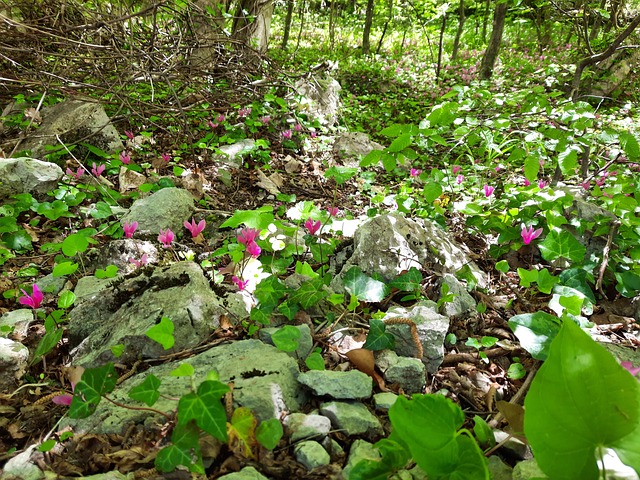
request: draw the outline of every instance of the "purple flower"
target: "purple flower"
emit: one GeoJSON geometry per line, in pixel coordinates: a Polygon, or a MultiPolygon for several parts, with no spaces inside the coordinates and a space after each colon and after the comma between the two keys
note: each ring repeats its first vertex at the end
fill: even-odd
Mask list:
{"type": "Polygon", "coordinates": [[[126,238],[132,238],[132,237],[138,226],[138,223],[139,222],[135,221],[131,223],[127,222],[124,222],[123,227],[124,233],[126,238]]]}
{"type": "Polygon", "coordinates": [[[128,258],[129,262],[136,266],[138,268],[147,264],[148,262],[148,256],[145,252],[145,254],[143,254],[139,260],[134,258],[128,258]]]}
{"type": "Polygon", "coordinates": [[[207,123],[208,126],[213,129],[217,128],[220,125],[217,123],[215,123],[210,120],[207,123]]]}
{"type": "Polygon", "coordinates": [[[261,248],[259,247],[255,241],[252,241],[246,244],[246,252],[253,257],[256,258],[259,256],[261,252],[261,248]]]}
{"type": "Polygon", "coordinates": [[[251,228],[244,228],[237,237],[238,242],[246,246],[250,243],[254,242],[255,238],[257,238],[260,232],[259,230],[251,228]]]}
{"type": "Polygon", "coordinates": [[[464,175],[461,174],[457,176],[456,181],[457,184],[461,184],[464,180],[464,175]]]}
{"type": "Polygon", "coordinates": [[[297,123],[296,123],[294,127],[294,129],[296,132],[300,132],[302,129],[302,128],[301,124],[297,123]]]}
{"type": "Polygon", "coordinates": [[[606,176],[602,175],[604,176],[602,176],[595,181],[597,182],[595,182],[598,187],[602,187],[604,184],[606,180],[606,176]]]}
{"type": "Polygon", "coordinates": [[[66,174],[70,176],[70,177],[74,177],[75,179],[79,179],[83,174],[84,173],[84,169],[82,167],[78,167],[77,171],[75,173],[69,168],[66,169],[66,174]]]}
{"type": "Polygon", "coordinates": [[[538,184],[539,189],[543,189],[547,186],[547,182],[544,181],[544,180],[540,180],[539,179],[538,184]]]}
{"type": "Polygon", "coordinates": [[[119,156],[120,160],[123,164],[127,165],[131,162],[131,158],[128,152],[124,151],[122,151],[119,156]]]}
{"type": "Polygon", "coordinates": [[[421,174],[421,170],[420,169],[412,168],[410,170],[410,176],[413,177],[419,176],[421,174]]]}
{"type": "Polygon", "coordinates": [[[327,211],[331,217],[336,217],[339,212],[339,209],[336,207],[329,207],[327,210],[327,211]]]}
{"type": "Polygon", "coordinates": [[[160,230],[160,234],[158,236],[158,240],[159,242],[163,243],[164,248],[166,248],[170,247],[174,239],[174,234],[168,227],[166,231],[160,230]]]}
{"type": "Polygon", "coordinates": [[[526,177],[524,180],[524,186],[527,187],[531,185],[531,183],[526,177]]]}
{"type": "Polygon", "coordinates": [[[39,308],[43,299],[43,294],[35,283],[32,286],[32,295],[27,294],[25,290],[21,289],[22,292],[25,296],[19,298],[18,301],[20,304],[28,306],[34,309],[39,308]]]}
{"type": "Polygon", "coordinates": [[[238,116],[241,117],[245,117],[251,114],[252,109],[249,107],[246,108],[242,108],[238,110],[238,116]]]}
{"type": "Polygon", "coordinates": [[[627,361],[623,361],[622,363],[621,361],[621,366],[628,371],[634,376],[637,376],[640,372],[640,367],[633,367],[633,366],[632,362],[627,361]]]}
{"type": "Polygon", "coordinates": [[[134,133],[132,131],[126,130],[124,132],[128,139],[133,140],[134,138],[134,133]]]}
{"type": "Polygon", "coordinates": [[[495,190],[496,189],[492,186],[488,185],[484,185],[483,190],[486,197],[490,197],[493,193],[495,190]]]}
{"type": "Polygon", "coordinates": [[[457,165],[455,165],[452,167],[452,171],[453,175],[459,174],[457,173],[460,172],[461,168],[461,167],[457,165]]]}
{"type": "Polygon", "coordinates": [[[163,160],[163,161],[168,163],[171,159],[171,158],[170,154],[166,153],[162,153],[161,156],[161,157],[163,160]]]}
{"type": "Polygon", "coordinates": [[[103,173],[105,169],[105,165],[103,165],[103,164],[96,167],[96,164],[94,163],[93,162],[91,171],[94,176],[99,177],[103,173]]]}
{"type": "Polygon", "coordinates": [[[291,139],[292,137],[292,131],[289,129],[282,132],[282,136],[286,139],[291,139]]]}
{"type": "Polygon", "coordinates": [[[218,123],[220,123],[224,122],[225,118],[225,115],[223,114],[219,114],[216,119],[218,123]]]}
{"type": "Polygon", "coordinates": [[[305,228],[308,230],[311,235],[315,235],[319,230],[321,226],[321,222],[319,220],[315,222],[310,218],[304,223],[305,228]]]}
{"type": "Polygon", "coordinates": [[[268,125],[271,119],[271,117],[269,116],[264,116],[260,118],[260,120],[264,125],[268,125]]]}
{"type": "Polygon", "coordinates": [[[531,241],[539,237],[544,229],[540,228],[534,231],[532,225],[527,229],[523,223],[521,229],[521,236],[525,245],[529,245],[531,241]]]}
{"type": "Polygon", "coordinates": [[[243,290],[245,289],[249,281],[249,280],[244,281],[236,276],[232,276],[232,281],[237,285],[238,289],[242,291],[243,290]]]}
{"type": "Polygon", "coordinates": [[[191,232],[192,238],[193,238],[197,237],[204,229],[206,225],[206,221],[204,219],[202,220],[197,224],[196,225],[195,221],[193,217],[191,223],[190,223],[186,221],[182,224],[191,232]]]}
{"type": "Polygon", "coordinates": [[[581,182],[581,187],[586,190],[589,190],[590,186],[590,181],[588,180],[582,183],[581,182]]]}
{"type": "MultiPolygon", "coordinates": [[[[62,394],[64,395],[59,395],[52,398],[52,401],[54,404],[70,406],[72,402],[73,398],[73,395],[69,394],[62,394]]],[[[75,383],[71,383],[72,392],[74,391],[75,387],[75,383]]]]}

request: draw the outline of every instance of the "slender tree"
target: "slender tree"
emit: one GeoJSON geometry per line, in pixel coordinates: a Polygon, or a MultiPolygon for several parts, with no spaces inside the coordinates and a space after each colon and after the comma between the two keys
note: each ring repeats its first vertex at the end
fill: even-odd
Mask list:
{"type": "Polygon", "coordinates": [[[481,79],[487,79],[491,78],[496,60],[499,52],[499,48],[501,43],[504,29],[504,24],[508,6],[506,2],[497,3],[494,13],[492,34],[488,45],[482,60],[479,74],[481,79]]]}
{"type": "Polygon", "coordinates": [[[466,19],[464,8],[464,0],[460,0],[458,10],[459,17],[458,20],[458,25],[454,41],[452,55],[451,54],[452,63],[456,61],[459,49],[460,39],[462,35],[464,26],[466,19]]]}
{"type": "Polygon", "coordinates": [[[367,5],[366,11],[365,22],[363,33],[362,52],[366,55],[370,53],[370,33],[373,20],[374,10],[374,0],[368,0],[367,5]]]}
{"type": "Polygon", "coordinates": [[[290,32],[292,21],[294,6],[294,0],[287,0],[287,9],[282,43],[281,47],[283,50],[287,48],[288,40],[289,40],[290,32]]]}

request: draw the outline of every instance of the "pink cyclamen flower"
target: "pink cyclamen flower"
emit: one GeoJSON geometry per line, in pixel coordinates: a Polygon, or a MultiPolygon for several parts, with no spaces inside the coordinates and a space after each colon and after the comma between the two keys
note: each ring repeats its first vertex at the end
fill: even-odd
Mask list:
{"type": "Polygon", "coordinates": [[[218,123],[220,123],[224,122],[225,118],[225,115],[223,114],[219,114],[216,119],[218,123]]]}
{"type": "Polygon", "coordinates": [[[119,156],[120,161],[124,164],[127,165],[131,162],[131,158],[128,152],[124,151],[122,151],[119,156]]]}
{"type": "Polygon", "coordinates": [[[245,281],[241,279],[234,275],[233,277],[232,275],[232,281],[237,285],[238,289],[242,291],[243,290],[245,289],[249,281],[250,280],[247,280],[245,281]]]}
{"type": "Polygon", "coordinates": [[[158,236],[158,241],[162,243],[163,243],[164,248],[169,248],[174,239],[174,234],[168,227],[166,231],[160,230],[160,234],[158,236]]]}
{"type": "Polygon", "coordinates": [[[282,132],[282,136],[286,139],[291,139],[292,137],[292,131],[289,129],[282,132]]]}
{"type": "Polygon", "coordinates": [[[260,120],[264,125],[268,125],[271,119],[271,117],[269,116],[264,116],[260,118],[260,120]]]}
{"type": "Polygon", "coordinates": [[[252,241],[246,244],[246,252],[253,257],[256,258],[259,256],[261,252],[261,248],[259,247],[255,241],[252,241]]]}
{"type": "Polygon", "coordinates": [[[193,239],[194,238],[198,236],[204,229],[206,225],[206,221],[204,219],[202,220],[197,224],[195,222],[194,218],[192,217],[191,223],[185,221],[183,224],[187,230],[188,229],[191,233],[193,239]]]}
{"type": "Polygon", "coordinates": [[[147,264],[148,262],[148,256],[145,252],[145,254],[143,254],[139,260],[134,258],[128,258],[129,262],[136,266],[138,268],[147,264]]]}
{"type": "Polygon", "coordinates": [[[244,117],[249,116],[252,110],[249,106],[248,108],[242,108],[238,110],[238,116],[240,117],[244,117]]]}
{"type": "Polygon", "coordinates": [[[124,233],[126,238],[132,238],[132,237],[138,226],[138,223],[139,222],[135,221],[131,223],[127,222],[124,222],[123,227],[124,233]]]}
{"type": "Polygon", "coordinates": [[[495,169],[495,171],[496,173],[500,171],[501,167],[500,166],[496,166],[495,169]]]}
{"type": "Polygon", "coordinates": [[[581,182],[581,187],[585,190],[589,190],[591,181],[588,180],[582,183],[581,182]]]}
{"type": "Polygon", "coordinates": [[[453,175],[459,174],[457,173],[461,171],[461,167],[457,165],[455,165],[452,167],[452,171],[453,175]]]}
{"type": "Polygon", "coordinates": [[[456,181],[457,184],[461,184],[464,180],[465,176],[461,174],[457,176],[456,181]]]}
{"type": "Polygon", "coordinates": [[[168,163],[171,159],[171,158],[170,154],[167,153],[163,153],[162,152],[161,157],[163,161],[168,163]]]}
{"type": "Polygon", "coordinates": [[[545,180],[540,180],[539,182],[538,180],[538,185],[539,189],[543,189],[547,186],[547,182],[543,181],[545,180]]]}
{"type": "Polygon", "coordinates": [[[18,301],[20,304],[28,306],[34,309],[39,308],[43,299],[43,294],[35,283],[32,286],[32,295],[27,294],[25,290],[21,289],[24,296],[19,298],[18,301]]]}
{"type": "Polygon", "coordinates": [[[319,230],[321,226],[321,222],[319,220],[315,222],[310,218],[304,223],[305,228],[308,230],[311,235],[315,235],[319,230]]]}
{"type": "Polygon", "coordinates": [[[132,131],[126,130],[124,132],[128,139],[133,140],[134,138],[134,133],[132,131]]]}
{"type": "Polygon", "coordinates": [[[488,185],[484,185],[483,190],[486,197],[490,197],[493,193],[495,190],[496,189],[492,186],[488,185]]]}
{"type": "Polygon", "coordinates": [[[534,230],[531,225],[527,230],[526,225],[522,224],[521,231],[521,236],[525,245],[529,245],[531,241],[539,237],[542,233],[543,229],[541,228],[534,230]]]}
{"type": "Polygon", "coordinates": [[[633,366],[632,362],[628,361],[623,361],[622,363],[621,361],[621,366],[628,371],[634,376],[637,376],[640,372],[640,367],[633,367],[633,366]]]}
{"type": "Polygon", "coordinates": [[[296,123],[294,127],[294,129],[296,132],[300,132],[302,129],[302,128],[301,124],[297,123],[296,123]]]}
{"type": "MultiPolygon", "coordinates": [[[[52,401],[54,404],[70,406],[72,402],[73,398],[73,394],[62,394],[64,395],[59,395],[52,398],[52,401]]],[[[75,383],[71,383],[72,392],[74,391],[75,387],[75,383]]]]}
{"type": "Polygon", "coordinates": [[[531,183],[526,177],[524,180],[524,186],[528,187],[529,185],[530,187],[531,183]]]}
{"type": "Polygon", "coordinates": [[[66,174],[71,177],[75,177],[73,178],[78,179],[83,175],[84,171],[84,170],[82,167],[78,167],[77,171],[75,172],[74,172],[69,168],[66,169],[66,174]]]}
{"type": "Polygon", "coordinates": [[[217,128],[220,125],[217,123],[215,123],[210,120],[207,123],[208,126],[213,129],[217,128]]]}
{"type": "Polygon", "coordinates": [[[413,177],[419,176],[421,173],[421,169],[411,168],[410,172],[410,176],[413,177]]]}
{"type": "Polygon", "coordinates": [[[311,131],[310,133],[310,137],[312,138],[316,138],[317,136],[317,132],[315,131],[311,131]]]}
{"type": "Polygon", "coordinates": [[[94,176],[99,177],[103,173],[105,169],[105,165],[100,165],[96,167],[96,164],[94,163],[93,162],[91,171],[94,176]]]}
{"type": "Polygon", "coordinates": [[[596,182],[595,182],[598,187],[602,187],[604,184],[606,180],[606,175],[605,177],[604,175],[597,179],[596,178],[596,182]]]}
{"type": "Polygon", "coordinates": [[[237,238],[238,242],[245,245],[245,246],[255,241],[258,236],[260,232],[259,230],[251,228],[243,228],[237,238]]]}
{"type": "Polygon", "coordinates": [[[339,212],[339,209],[336,207],[331,207],[327,208],[327,211],[331,217],[336,217],[339,212]]]}

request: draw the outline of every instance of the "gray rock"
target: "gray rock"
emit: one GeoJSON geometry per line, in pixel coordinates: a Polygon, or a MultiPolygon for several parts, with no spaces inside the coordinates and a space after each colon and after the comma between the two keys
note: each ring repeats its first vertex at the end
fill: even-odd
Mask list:
{"type": "Polygon", "coordinates": [[[88,251],[84,260],[85,268],[91,271],[99,268],[104,269],[112,264],[118,267],[118,273],[130,273],[138,268],[129,260],[131,259],[140,260],[143,255],[147,254],[147,264],[154,264],[158,262],[159,257],[157,247],[150,241],[138,240],[134,238],[123,238],[118,240],[113,240],[107,243],[99,249],[92,249],[88,251]]]}
{"type": "MultiPolygon", "coordinates": [[[[152,408],[165,412],[174,412],[177,407],[177,401],[173,400],[191,392],[192,377],[174,377],[169,374],[182,363],[187,362],[194,367],[193,380],[197,386],[213,371],[217,371],[221,383],[234,382],[233,396],[234,407],[243,406],[251,409],[260,422],[270,418],[279,418],[286,412],[297,412],[304,405],[306,398],[296,380],[299,373],[297,361],[274,347],[263,343],[258,340],[244,340],[214,347],[185,361],[171,362],[153,367],[122,382],[110,396],[113,400],[129,405],[141,405],[129,398],[128,393],[130,389],[142,383],[149,373],[162,380],[159,389],[161,396],[152,408]]],[[[148,411],[130,410],[115,406],[110,402],[101,402],[93,415],[85,419],[65,419],[62,424],[72,426],[77,433],[90,431],[97,434],[120,434],[133,424],[143,423],[151,428],[157,428],[157,422],[164,422],[161,417],[148,411]]]]}
{"type": "Polygon", "coordinates": [[[381,457],[379,450],[370,443],[364,440],[358,439],[353,442],[353,443],[349,452],[348,460],[342,472],[342,479],[347,480],[349,479],[349,474],[353,467],[363,460],[368,460],[379,461],[381,457]]]}
{"type": "Polygon", "coordinates": [[[65,286],[67,279],[63,276],[55,277],[51,274],[48,274],[37,281],[38,286],[42,292],[51,294],[55,296],[59,294],[65,286]]]}
{"type": "Polygon", "coordinates": [[[296,442],[303,439],[310,438],[322,439],[331,431],[331,422],[328,418],[321,415],[297,413],[291,413],[285,418],[284,423],[290,433],[290,442],[296,442]]]}
{"type": "MultiPolygon", "coordinates": [[[[298,348],[295,350],[287,353],[295,358],[303,360],[309,355],[313,347],[313,340],[309,326],[304,324],[294,326],[299,330],[301,334],[298,340],[298,348]]],[[[277,331],[281,329],[277,327],[267,327],[269,328],[264,328],[259,331],[259,339],[265,343],[273,345],[272,335],[277,331]]]]}
{"type": "Polygon", "coordinates": [[[289,103],[295,108],[302,113],[308,114],[313,119],[318,120],[322,125],[333,126],[336,121],[340,106],[339,92],[341,91],[341,86],[336,80],[327,75],[326,77],[314,76],[299,80],[295,86],[296,98],[289,98],[289,103]]]}
{"type": "Polygon", "coordinates": [[[222,163],[233,168],[241,168],[243,163],[243,157],[254,149],[256,140],[248,138],[249,139],[244,139],[230,145],[223,145],[218,148],[219,152],[212,156],[213,163],[222,163]]]}
{"type": "Polygon", "coordinates": [[[381,392],[383,393],[378,393],[373,396],[374,403],[376,410],[388,411],[398,398],[398,395],[390,392],[381,392]]]}
{"type": "Polygon", "coordinates": [[[303,465],[309,470],[319,467],[327,465],[330,463],[330,456],[320,443],[311,440],[298,443],[294,448],[294,454],[297,461],[303,465]]]}
{"type": "Polygon", "coordinates": [[[340,430],[347,435],[363,435],[371,438],[382,434],[383,430],[382,426],[377,418],[369,412],[366,406],[358,402],[336,402],[330,402],[322,403],[320,407],[320,413],[330,419],[334,428],[340,430]]]}
{"type": "Polygon", "coordinates": [[[221,476],[218,480],[268,480],[268,478],[259,473],[254,467],[248,466],[240,471],[221,476]]]}
{"type": "Polygon", "coordinates": [[[488,469],[490,473],[490,478],[493,480],[512,480],[512,473],[513,469],[508,465],[501,460],[498,456],[493,455],[488,458],[488,469]]]}
{"type": "MultiPolygon", "coordinates": [[[[423,356],[422,360],[426,367],[428,373],[436,373],[444,358],[444,340],[449,328],[449,318],[436,313],[436,304],[432,302],[419,302],[409,309],[401,307],[393,307],[388,310],[384,320],[395,318],[409,318],[415,322],[419,339],[423,348],[423,356]]],[[[389,324],[386,331],[393,334],[396,340],[395,351],[399,356],[414,357],[418,353],[411,332],[411,326],[403,324],[389,324]]]]}
{"type": "Polygon", "coordinates": [[[386,384],[399,385],[406,394],[421,393],[426,383],[426,377],[425,366],[420,359],[404,357],[399,357],[394,351],[386,350],[378,353],[376,357],[376,364],[383,373],[386,384]]]}
{"type": "Polygon", "coordinates": [[[362,225],[355,233],[352,255],[341,263],[337,261],[332,264],[335,274],[330,286],[334,291],[340,293],[344,291],[342,275],[355,265],[359,266],[363,272],[369,275],[379,274],[386,282],[413,267],[421,269],[423,265],[429,265],[439,273],[453,273],[468,265],[479,286],[486,286],[485,275],[448,233],[426,220],[420,219],[414,220],[406,218],[399,213],[395,212],[376,217],[362,225]]]}
{"type": "Polygon", "coordinates": [[[533,455],[530,447],[518,439],[505,432],[498,430],[494,430],[494,436],[496,443],[504,442],[500,448],[505,450],[518,459],[524,460],[532,458],[533,455]]]}
{"type": "Polygon", "coordinates": [[[9,392],[16,388],[16,380],[19,380],[25,374],[29,360],[29,349],[20,343],[9,339],[0,337],[0,392],[9,392]]]}
{"type": "Polygon", "coordinates": [[[58,181],[63,177],[63,172],[61,168],[54,163],[44,162],[36,159],[20,157],[22,158],[0,158],[0,201],[4,201],[13,195],[25,193],[29,193],[38,198],[42,198],[49,192],[58,187],[58,181]]]}
{"type": "Polygon", "coordinates": [[[83,479],[88,480],[134,480],[136,475],[132,472],[128,474],[124,474],[116,470],[117,471],[113,471],[105,473],[87,476],[82,477],[83,479]]]}
{"type": "MultiPolygon", "coordinates": [[[[21,149],[30,150],[33,156],[42,156],[49,152],[44,148],[48,145],[62,148],[56,137],[59,137],[62,142],[68,145],[79,141],[92,145],[109,154],[116,153],[124,149],[118,133],[111,123],[102,106],[96,103],[76,100],[68,100],[42,110],[42,122],[40,126],[33,134],[26,138],[20,146],[21,149]]],[[[89,151],[81,145],[76,145],[74,155],[78,158],[84,158],[89,151]]]]}
{"type": "Polygon", "coordinates": [[[121,218],[121,223],[138,221],[138,229],[135,233],[140,236],[156,237],[160,231],[170,228],[176,235],[184,230],[183,221],[190,221],[194,208],[194,197],[186,190],[173,187],[171,188],[164,188],[147,197],[135,201],[126,215],[121,218]]]}
{"type": "Polygon", "coordinates": [[[448,285],[450,294],[454,294],[453,302],[445,302],[443,305],[444,314],[448,317],[455,317],[477,312],[476,311],[477,305],[474,298],[469,294],[464,284],[462,284],[453,274],[444,274],[442,278],[442,283],[448,285]]]}
{"type": "Polygon", "coordinates": [[[343,159],[348,159],[355,157],[358,161],[369,153],[374,150],[382,150],[384,147],[380,144],[371,140],[366,133],[356,132],[350,133],[342,133],[336,136],[333,148],[335,154],[336,154],[343,159]]]}
{"type": "Polygon", "coordinates": [[[39,480],[45,478],[45,474],[36,464],[37,460],[44,463],[44,455],[36,450],[37,445],[32,445],[22,452],[7,461],[0,473],[0,480],[39,480]]]}
{"type": "Polygon", "coordinates": [[[110,278],[99,278],[90,275],[79,278],[73,293],[76,295],[76,301],[75,303],[76,307],[85,300],[91,300],[96,298],[100,293],[100,292],[122,277],[110,278]]]}
{"type": "Polygon", "coordinates": [[[26,337],[30,325],[34,320],[34,313],[32,309],[17,309],[3,314],[0,318],[0,326],[4,326],[9,327],[11,331],[6,331],[0,330],[0,337],[4,337],[6,338],[10,335],[18,339],[26,337]]]}
{"type": "Polygon", "coordinates": [[[154,358],[193,347],[201,342],[214,329],[219,325],[219,317],[224,311],[217,296],[212,292],[207,279],[198,265],[192,262],[178,262],[166,267],[155,269],[151,274],[147,271],[126,280],[112,280],[110,284],[91,297],[84,295],[81,302],[69,313],[69,339],[73,348],[74,364],[92,367],[116,360],[110,349],[114,345],[125,344],[124,354],[117,361],[123,362],[134,361],[140,358],[154,358]],[[174,325],[175,346],[166,352],[160,344],[146,337],[147,330],[160,322],[162,317],[169,317],[174,325]]]}
{"type": "Polygon", "coordinates": [[[322,442],[323,446],[330,456],[332,461],[336,462],[337,461],[344,456],[344,449],[340,445],[340,444],[333,439],[329,437],[325,437],[322,442]]]}
{"type": "Polygon", "coordinates": [[[372,393],[372,378],[364,373],[357,370],[353,370],[345,372],[328,370],[313,370],[300,374],[298,381],[312,390],[315,395],[325,395],[337,399],[365,399],[370,397],[372,393]]]}
{"type": "Polygon", "coordinates": [[[542,480],[548,478],[540,468],[534,458],[517,463],[514,467],[512,473],[512,480],[535,480],[539,479],[542,480]]]}

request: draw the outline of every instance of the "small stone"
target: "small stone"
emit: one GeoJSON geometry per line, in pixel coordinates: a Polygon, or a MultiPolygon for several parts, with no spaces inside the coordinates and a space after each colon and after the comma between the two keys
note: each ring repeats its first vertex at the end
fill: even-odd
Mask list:
{"type": "Polygon", "coordinates": [[[358,439],[353,442],[350,450],[347,462],[342,472],[342,478],[347,479],[349,478],[350,471],[362,460],[368,460],[379,461],[381,457],[379,450],[370,443],[364,440],[358,439]]]}
{"type": "Polygon", "coordinates": [[[517,463],[513,469],[512,476],[512,480],[529,480],[533,479],[540,480],[546,479],[548,478],[540,468],[534,458],[532,458],[527,460],[517,463]]]}
{"type": "Polygon", "coordinates": [[[445,302],[443,306],[444,314],[448,317],[455,317],[473,313],[475,313],[477,305],[474,298],[469,294],[464,284],[457,279],[453,274],[444,274],[442,278],[442,283],[448,285],[449,290],[448,293],[454,295],[454,296],[451,302],[445,302]]]}
{"type": "Polygon", "coordinates": [[[377,355],[376,364],[383,372],[385,381],[389,384],[398,384],[407,394],[421,393],[426,382],[426,377],[425,366],[422,361],[416,358],[400,357],[394,352],[390,350],[386,350],[377,355]]]}
{"type": "Polygon", "coordinates": [[[29,349],[20,343],[6,338],[0,338],[0,392],[6,392],[14,389],[17,381],[25,374],[29,359],[29,349]]]}
{"type": "Polygon", "coordinates": [[[0,317],[0,327],[9,327],[6,329],[0,329],[0,337],[7,337],[11,334],[16,338],[24,338],[27,334],[29,326],[34,320],[34,313],[32,309],[18,309],[8,312],[7,312],[0,317]]]}
{"type": "Polygon", "coordinates": [[[500,430],[494,430],[494,436],[496,443],[504,442],[500,448],[507,451],[518,459],[523,460],[532,458],[532,452],[530,447],[518,439],[500,430]]]}
{"type": "Polygon", "coordinates": [[[382,435],[383,429],[379,421],[362,403],[356,402],[327,402],[320,405],[320,413],[330,419],[334,428],[340,430],[345,434],[349,436],[356,435],[364,435],[370,437],[382,435]]]}
{"type": "Polygon", "coordinates": [[[393,404],[394,404],[398,397],[399,396],[395,394],[390,392],[384,392],[373,395],[374,403],[376,410],[389,410],[393,404]]]}
{"type": "Polygon", "coordinates": [[[304,441],[296,445],[294,449],[294,454],[298,462],[305,466],[309,470],[330,464],[330,456],[322,446],[321,444],[315,441],[304,441]]]}
{"type": "Polygon", "coordinates": [[[501,460],[498,456],[493,455],[488,458],[488,469],[492,480],[512,480],[512,475],[513,469],[508,465],[501,460]]]}
{"type": "Polygon", "coordinates": [[[323,446],[330,456],[332,461],[338,461],[336,460],[344,455],[344,450],[340,444],[333,439],[329,437],[325,437],[322,443],[323,446]]]}
{"type": "Polygon", "coordinates": [[[313,370],[299,375],[298,382],[308,387],[317,395],[326,395],[336,399],[365,399],[371,397],[372,391],[372,378],[362,372],[355,370],[344,372],[324,370],[313,370]]]}
{"type": "Polygon", "coordinates": [[[32,445],[23,452],[8,460],[0,473],[0,479],[39,480],[45,478],[45,475],[36,464],[36,459],[32,458],[39,456],[41,461],[43,461],[43,455],[36,450],[37,445],[32,445]]]}
{"type": "Polygon", "coordinates": [[[268,478],[264,476],[253,467],[247,466],[240,471],[221,476],[218,480],[268,480],[268,478]]]}
{"type": "Polygon", "coordinates": [[[320,415],[297,413],[292,413],[285,418],[284,423],[291,433],[291,442],[296,442],[300,440],[312,437],[318,439],[322,439],[331,431],[331,421],[326,417],[320,415]]]}

